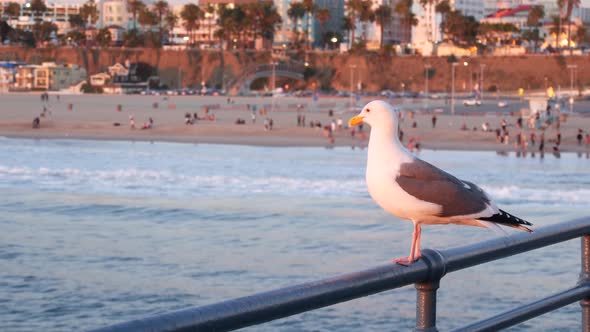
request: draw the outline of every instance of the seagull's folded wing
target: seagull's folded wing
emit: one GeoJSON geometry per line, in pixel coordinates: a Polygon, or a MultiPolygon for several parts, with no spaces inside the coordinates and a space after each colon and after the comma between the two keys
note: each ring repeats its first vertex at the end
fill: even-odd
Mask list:
{"type": "Polygon", "coordinates": [[[436,204],[442,207],[439,217],[450,217],[469,216],[476,219],[479,213],[483,213],[487,216],[491,213],[488,208],[491,204],[490,200],[483,190],[474,184],[469,182],[460,180],[428,163],[418,159],[409,163],[405,163],[401,165],[398,176],[395,180],[404,191],[420,200],[436,204]]]}

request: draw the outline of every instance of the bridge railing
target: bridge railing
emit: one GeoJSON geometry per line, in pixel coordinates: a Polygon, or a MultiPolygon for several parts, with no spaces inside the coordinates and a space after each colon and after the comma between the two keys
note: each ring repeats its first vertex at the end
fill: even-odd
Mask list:
{"type": "Polygon", "coordinates": [[[191,308],[114,325],[96,330],[93,332],[138,331],[229,331],[278,319],[412,284],[417,290],[415,331],[426,332],[436,332],[436,294],[441,278],[447,274],[470,267],[576,238],[581,237],[581,273],[578,283],[572,287],[536,301],[461,328],[455,331],[493,331],[511,326],[580,300],[583,332],[590,332],[590,217],[565,222],[535,229],[534,233],[521,233],[511,236],[444,250],[423,249],[421,259],[407,268],[392,264],[262,293],[204,306],[191,308]]]}

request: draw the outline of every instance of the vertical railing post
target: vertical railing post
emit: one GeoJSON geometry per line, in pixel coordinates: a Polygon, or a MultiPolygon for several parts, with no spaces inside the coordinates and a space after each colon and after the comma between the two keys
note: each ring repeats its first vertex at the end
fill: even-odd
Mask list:
{"type": "Polygon", "coordinates": [[[437,303],[436,293],[439,286],[439,280],[431,281],[418,283],[414,284],[417,291],[416,304],[416,325],[415,332],[437,332],[436,323],[436,301],[437,303]]]}
{"type": "MultiPolygon", "coordinates": [[[[590,283],[590,235],[585,235],[581,237],[581,271],[580,276],[579,283],[590,283]]],[[[590,297],[586,297],[580,301],[580,303],[582,310],[582,332],[590,332],[590,297]]]]}
{"type": "Polygon", "coordinates": [[[437,291],[439,287],[441,278],[446,274],[446,261],[442,253],[436,250],[428,249],[422,250],[421,259],[429,266],[429,276],[427,280],[415,283],[415,287],[417,291],[416,300],[416,323],[415,332],[437,332],[436,323],[436,313],[437,291]]]}

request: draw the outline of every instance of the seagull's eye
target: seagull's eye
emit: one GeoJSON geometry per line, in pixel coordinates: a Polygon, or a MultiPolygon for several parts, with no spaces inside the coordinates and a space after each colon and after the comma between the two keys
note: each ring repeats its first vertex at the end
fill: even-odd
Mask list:
{"type": "Polygon", "coordinates": [[[366,113],[370,113],[370,109],[366,109],[366,113]]]}

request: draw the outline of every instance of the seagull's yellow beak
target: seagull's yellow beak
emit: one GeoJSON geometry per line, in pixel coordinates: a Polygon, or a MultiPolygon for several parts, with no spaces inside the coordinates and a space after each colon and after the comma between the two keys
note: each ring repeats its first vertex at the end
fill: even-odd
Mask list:
{"type": "Polygon", "coordinates": [[[357,115],[349,119],[349,126],[355,126],[363,122],[364,116],[357,115]]]}

